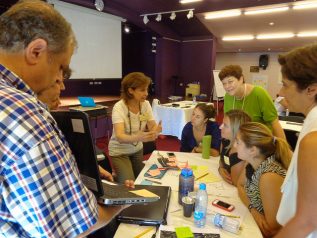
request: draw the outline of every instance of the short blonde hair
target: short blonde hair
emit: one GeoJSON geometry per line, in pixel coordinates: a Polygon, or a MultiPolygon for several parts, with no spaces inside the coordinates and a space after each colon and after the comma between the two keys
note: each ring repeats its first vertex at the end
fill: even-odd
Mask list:
{"type": "Polygon", "coordinates": [[[224,116],[228,117],[228,118],[230,122],[231,134],[232,136],[230,140],[230,148],[231,148],[241,125],[248,122],[251,122],[251,118],[247,113],[240,109],[235,109],[227,111],[224,116]]]}

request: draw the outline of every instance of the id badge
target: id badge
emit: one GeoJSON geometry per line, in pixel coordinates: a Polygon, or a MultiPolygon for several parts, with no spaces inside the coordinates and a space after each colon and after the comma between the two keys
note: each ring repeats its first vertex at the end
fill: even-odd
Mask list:
{"type": "Polygon", "coordinates": [[[228,156],[224,156],[224,160],[225,164],[230,166],[230,160],[228,156]]]}

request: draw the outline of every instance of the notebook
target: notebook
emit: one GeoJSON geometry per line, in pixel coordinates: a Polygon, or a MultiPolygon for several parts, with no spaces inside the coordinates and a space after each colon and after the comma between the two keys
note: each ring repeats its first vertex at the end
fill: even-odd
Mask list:
{"type": "Polygon", "coordinates": [[[91,97],[85,97],[79,96],[78,99],[79,100],[82,107],[95,107],[96,105],[93,98],[91,97]]]}
{"type": "Polygon", "coordinates": [[[93,142],[89,125],[88,115],[84,112],[78,111],[55,111],[51,113],[65,137],[75,157],[82,180],[86,187],[90,189],[96,196],[99,202],[103,204],[112,205],[132,204],[153,202],[159,200],[159,196],[148,197],[140,196],[131,192],[132,190],[146,189],[152,186],[139,185],[135,186],[135,189],[128,188],[123,185],[118,185],[102,182],[99,173],[95,149],[93,142]]]}
{"type": "Polygon", "coordinates": [[[171,188],[168,186],[151,186],[148,190],[160,196],[160,200],[148,204],[142,205],[137,205],[131,206],[120,213],[117,218],[121,222],[142,225],[156,226],[157,225],[166,225],[167,223],[166,221],[171,192],[171,188]]]}

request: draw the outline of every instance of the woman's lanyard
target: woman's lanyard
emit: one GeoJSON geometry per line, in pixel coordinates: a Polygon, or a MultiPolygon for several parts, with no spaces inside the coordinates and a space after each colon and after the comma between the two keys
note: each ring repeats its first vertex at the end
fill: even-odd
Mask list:
{"type": "MultiPolygon", "coordinates": [[[[244,109],[244,105],[246,96],[246,85],[245,83],[244,88],[243,99],[241,111],[242,110],[244,109]]],[[[234,95],[233,105],[233,109],[235,109],[235,104],[236,98],[234,95]]]]}

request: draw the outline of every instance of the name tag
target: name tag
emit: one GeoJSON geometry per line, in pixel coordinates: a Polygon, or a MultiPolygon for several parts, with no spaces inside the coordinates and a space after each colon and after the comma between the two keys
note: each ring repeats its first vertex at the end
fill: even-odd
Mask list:
{"type": "Polygon", "coordinates": [[[224,156],[224,161],[226,165],[230,165],[230,160],[228,156],[224,156]]]}
{"type": "Polygon", "coordinates": [[[144,113],[146,114],[141,114],[139,117],[139,118],[141,122],[144,121],[148,121],[150,116],[149,115],[148,113],[144,113]]]}

